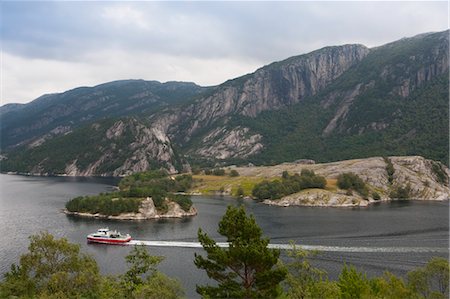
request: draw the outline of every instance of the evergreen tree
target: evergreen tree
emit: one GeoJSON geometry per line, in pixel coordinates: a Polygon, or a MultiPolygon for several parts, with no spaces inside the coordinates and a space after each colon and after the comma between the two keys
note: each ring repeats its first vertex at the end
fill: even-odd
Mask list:
{"type": "Polygon", "coordinates": [[[273,298],[281,294],[280,282],[286,277],[286,270],[276,266],[280,254],[279,250],[267,248],[270,239],[262,237],[262,233],[253,216],[247,216],[243,207],[238,208],[229,206],[224,216],[220,222],[218,232],[227,238],[228,248],[220,248],[216,242],[200,229],[198,233],[199,240],[207,254],[207,258],[196,254],[194,263],[197,267],[206,271],[209,277],[217,281],[218,286],[197,286],[197,292],[204,297],[209,298],[273,298]]]}

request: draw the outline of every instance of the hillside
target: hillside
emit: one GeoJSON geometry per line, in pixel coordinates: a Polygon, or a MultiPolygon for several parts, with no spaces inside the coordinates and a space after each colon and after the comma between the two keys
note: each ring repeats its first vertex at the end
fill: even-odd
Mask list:
{"type": "Polygon", "coordinates": [[[17,105],[10,104],[0,107],[1,129],[1,147],[2,151],[22,145],[35,146],[51,138],[71,131],[83,125],[106,118],[117,117],[146,115],[151,114],[165,107],[185,101],[207,90],[193,83],[181,82],[172,82],[162,83],[155,81],[133,80],[123,80],[107,83],[92,87],[81,87],[61,93],[44,95],[28,104],[17,105]]]}
{"type": "Polygon", "coordinates": [[[300,173],[304,170],[314,171],[315,175],[323,176],[327,182],[325,189],[308,189],[289,195],[277,200],[264,200],[267,204],[283,206],[299,205],[314,206],[365,206],[378,201],[387,201],[395,199],[440,200],[446,200],[450,199],[449,176],[450,172],[443,164],[417,156],[397,156],[388,158],[376,157],[340,161],[336,162],[315,164],[287,163],[271,166],[228,167],[226,171],[236,170],[240,174],[238,177],[197,175],[193,177],[196,181],[191,191],[195,193],[205,194],[209,193],[231,195],[235,196],[238,188],[242,188],[245,196],[252,196],[252,189],[264,180],[272,181],[281,179],[283,172],[287,171],[291,175],[300,173]],[[363,196],[355,190],[351,191],[339,189],[337,185],[337,180],[340,175],[346,173],[353,173],[360,177],[365,184],[369,195],[363,196]],[[392,163],[393,173],[389,174],[387,168],[389,162],[392,163]],[[400,195],[399,190],[406,191],[400,195]],[[373,196],[376,192],[380,197],[373,196]]]}
{"type": "Polygon", "coordinates": [[[328,47],[267,65],[251,73],[210,88],[204,88],[188,83],[165,83],[141,81],[121,81],[90,88],[75,89],[62,94],[45,96],[27,105],[8,105],[0,108],[2,119],[2,155],[8,158],[2,160],[2,171],[12,171],[77,175],[122,175],[137,171],[162,167],[174,172],[188,170],[190,166],[210,166],[216,164],[274,164],[301,159],[311,159],[321,162],[376,156],[419,155],[448,164],[449,153],[448,54],[448,31],[407,38],[371,49],[361,45],[348,45],[328,47]],[[118,123],[129,123],[130,119],[146,129],[132,129],[123,131],[118,123]]]}

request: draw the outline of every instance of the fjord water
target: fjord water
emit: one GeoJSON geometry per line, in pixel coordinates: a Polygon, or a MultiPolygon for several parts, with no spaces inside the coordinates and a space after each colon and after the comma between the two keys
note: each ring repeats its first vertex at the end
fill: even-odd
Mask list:
{"type": "MultiPolygon", "coordinates": [[[[223,197],[192,197],[199,213],[196,217],[187,219],[172,219],[135,222],[102,220],[70,217],[61,212],[66,202],[75,196],[93,194],[112,190],[118,179],[107,178],[31,177],[0,174],[0,275],[8,271],[11,263],[18,263],[19,255],[27,251],[28,236],[43,231],[48,231],[58,237],[67,237],[71,242],[80,244],[83,252],[87,252],[95,257],[103,273],[120,274],[126,269],[124,258],[130,250],[131,246],[86,245],[86,235],[103,226],[131,234],[133,238],[139,240],[197,242],[196,235],[200,227],[218,240],[226,241],[217,234],[217,225],[228,205],[244,204],[248,212],[254,214],[265,235],[271,239],[271,243],[286,244],[293,240],[296,244],[307,245],[340,246],[355,248],[355,252],[326,251],[313,259],[316,265],[327,270],[333,279],[337,276],[344,262],[352,264],[371,275],[381,275],[386,269],[400,276],[413,268],[424,265],[434,255],[448,258],[449,238],[449,202],[402,201],[376,204],[366,208],[345,208],[273,207],[247,200],[239,200],[223,197]],[[386,249],[391,247],[407,248],[405,252],[386,249]],[[367,247],[378,248],[377,252],[364,252],[367,247]]],[[[161,270],[170,276],[179,278],[189,297],[196,297],[195,283],[205,283],[209,280],[203,272],[195,268],[193,261],[194,253],[203,253],[200,248],[164,247],[148,247],[152,254],[167,257],[160,266],[161,270]]]]}

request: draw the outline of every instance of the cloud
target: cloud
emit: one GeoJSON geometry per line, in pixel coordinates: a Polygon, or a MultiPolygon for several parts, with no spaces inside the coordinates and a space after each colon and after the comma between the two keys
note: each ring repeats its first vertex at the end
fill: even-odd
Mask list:
{"type": "Polygon", "coordinates": [[[204,85],[214,85],[234,77],[251,72],[260,66],[292,56],[302,54],[325,46],[349,43],[360,43],[369,46],[377,46],[400,38],[425,32],[446,30],[447,26],[447,2],[296,2],[2,2],[2,14],[3,82],[2,103],[13,101],[26,102],[44,93],[61,91],[81,85],[92,85],[118,79],[135,78],[164,81],[171,80],[191,81],[204,85]]]}

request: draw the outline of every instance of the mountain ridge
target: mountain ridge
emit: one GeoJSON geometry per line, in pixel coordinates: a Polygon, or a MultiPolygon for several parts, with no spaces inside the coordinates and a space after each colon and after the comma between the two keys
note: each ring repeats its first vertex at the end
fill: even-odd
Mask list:
{"type": "MultiPolygon", "coordinates": [[[[219,163],[245,163],[268,164],[310,158],[321,162],[379,155],[421,155],[448,163],[448,110],[448,47],[448,30],[404,39],[371,49],[355,44],[327,47],[266,65],[249,74],[225,82],[217,86],[203,87],[173,82],[176,92],[167,88],[147,90],[144,100],[151,101],[150,93],[157,93],[161,100],[155,107],[138,105],[129,114],[104,112],[98,115],[116,118],[113,122],[119,122],[122,116],[132,117],[159,138],[147,138],[149,151],[145,156],[147,167],[168,167],[172,170],[180,171],[189,169],[189,164],[212,165],[219,163]],[[158,140],[165,140],[162,151],[151,152],[150,148],[159,148],[158,140]],[[159,155],[171,157],[165,161],[158,159],[159,155]]],[[[31,170],[53,155],[49,145],[44,152],[41,147],[50,141],[56,147],[67,144],[67,139],[82,126],[59,124],[34,135],[25,130],[32,137],[22,141],[17,149],[5,153],[9,159],[1,161],[3,170],[14,171],[15,159],[31,156],[36,160],[21,170],[31,170]]],[[[127,100],[139,93],[130,86],[118,89],[127,100]]],[[[90,118],[79,122],[88,128],[103,119],[95,114],[90,118]]],[[[58,170],[73,164],[75,157],[71,156],[61,160],[58,170]]],[[[2,134],[2,155],[6,145],[14,144],[10,136],[2,134]]],[[[102,168],[105,172],[89,174],[112,174],[124,164],[112,169],[102,168]]],[[[5,132],[17,132],[18,127],[10,126],[5,132]]],[[[94,109],[100,100],[96,98],[89,109],[94,109]]],[[[121,161],[126,161],[113,155],[107,159],[121,161]]],[[[131,107],[122,102],[120,108],[126,109],[131,107]]],[[[122,155],[129,147],[123,144],[122,155]]],[[[126,171],[133,171],[132,162],[126,171]]],[[[79,156],[76,162],[85,164],[79,156]]],[[[106,154],[100,151],[97,159],[106,154]]]]}

